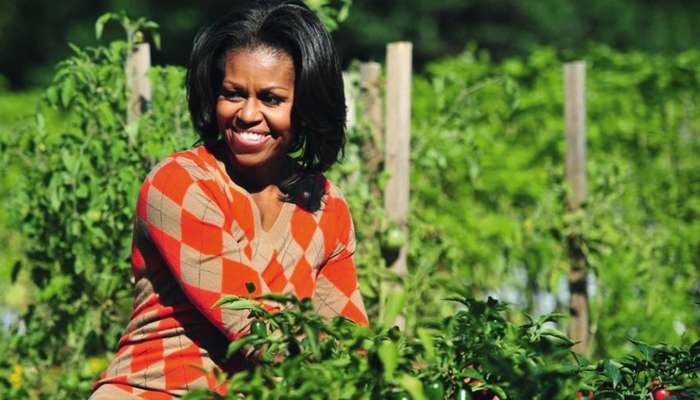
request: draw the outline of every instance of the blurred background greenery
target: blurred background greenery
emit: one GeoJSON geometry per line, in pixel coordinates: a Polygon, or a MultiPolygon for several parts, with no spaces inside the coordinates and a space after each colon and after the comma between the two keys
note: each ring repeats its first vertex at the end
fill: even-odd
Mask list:
{"type": "MultiPolygon", "coordinates": [[[[462,52],[467,42],[474,42],[481,48],[488,49],[495,59],[526,54],[541,44],[564,49],[582,50],[591,41],[607,44],[618,50],[634,49],[655,52],[674,52],[692,48],[700,35],[700,2],[676,0],[449,0],[433,1],[411,0],[354,0],[349,17],[334,35],[346,66],[352,59],[382,61],[386,42],[398,40],[413,41],[416,65],[421,68],[428,60],[462,52]]],[[[154,64],[186,64],[193,37],[199,27],[227,11],[229,2],[218,0],[191,1],[133,0],[66,0],[58,2],[43,0],[5,0],[0,3],[0,73],[3,77],[0,88],[25,89],[45,85],[51,80],[53,64],[71,54],[67,42],[82,46],[95,44],[93,25],[99,15],[108,11],[126,10],[129,15],[143,16],[160,23],[164,47],[153,55],[154,64]]],[[[107,33],[108,40],[122,34],[114,25],[107,33]]]]}

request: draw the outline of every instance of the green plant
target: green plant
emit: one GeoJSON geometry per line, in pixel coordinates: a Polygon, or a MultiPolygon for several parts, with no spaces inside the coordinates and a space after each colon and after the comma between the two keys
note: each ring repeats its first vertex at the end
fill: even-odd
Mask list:
{"type": "Polygon", "coordinates": [[[349,15],[350,8],[352,5],[352,0],[304,0],[305,4],[313,11],[315,12],[328,31],[333,31],[337,29],[341,23],[347,19],[349,15]]]}
{"type": "Polygon", "coordinates": [[[114,348],[128,318],[132,295],[129,260],[131,223],[137,190],[148,169],[158,160],[175,149],[190,145],[196,138],[180,105],[184,104],[183,71],[179,68],[154,68],[150,76],[163,84],[156,85],[153,101],[156,111],[143,118],[136,129],[126,129],[125,120],[124,63],[128,42],[118,41],[107,47],[80,49],[73,46],[74,56],[58,65],[53,85],[49,88],[33,123],[12,134],[3,136],[3,153],[8,163],[22,171],[22,179],[17,180],[12,201],[14,224],[22,235],[25,254],[15,268],[30,276],[35,300],[24,316],[24,334],[16,334],[12,339],[17,353],[11,360],[23,359],[28,396],[44,397],[49,393],[58,397],[84,396],[99,371],[83,368],[86,357],[105,357],[105,352],[114,348]],[[63,111],[69,118],[63,126],[47,128],[43,112],[48,108],[63,111]],[[56,375],[35,373],[58,365],[64,367],[57,372],[66,374],[66,379],[57,379],[56,375]]]}
{"type": "Polygon", "coordinates": [[[412,290],[421,318],[431,316],[438,307],[430,300],[441,285],[456,290],[467,288],[473,295],[497,294],[510,297],[523,312],[536,312],[543,298],[550,300],[549,310],[568,310],[566,291],[562,287],[569,265],[565,238],[571,233],[582,237],[585,255],[592,268],[591,317],[594,340],[593,353],[596,357],[621,356],[635,350],[626,337],[653,343],[689,344],[698,339],[697,272],[700,225],[697,221],[700,165],[693,154],[698,151],[699,107],[691,94],[698,86],[697,52],[669,55],[649,55],[636,52],[620,53],[603,46],[594,46],[584,55],[587,62],[588,157],[589,196],[583,212],[567,213],[565,206],[566,188],[563,184],[563,108],[562,55],[543,47],[526,59],[511,59],[495,64],[486,54],[468,50],[460,56],[430,64],[426,75],[414,79],[412,166],[411,262],[417,275],[432,277],[422,281],[423,290],[412,290]]]}
{"type": "Polygon", "coordinates": [[[461,308],[438,325],[422,329],[416,337],[405,336],[395,328],[379,326],[368,329],[339,318],[325,322],[312,311],[310,301],[275,294],[252,299],[231,296],[222,300],[219,306],[237,310],[249,310],[256,323],[263,321],[272,333],[248,335],[229,345],[229,355],[251,346],[246,352],[260,352],[259,362],[227,379],[228,394],[221,396],[202,390],[187,394],[186,399],[222,398],[231,399],[341,399],[410,398],[418,400],[473,398],[530,399],[570,399],[582,390],[593,392],[596,398],[637,399],[647,395],[655,388],[649,385],[654,380],[668,382],[680,398],[694,398],[699,390],[700,342],[687,349],[659,346],[651,347],[637,342],[641,354],[622,361],[608,360],[591,363],[568,350],[573,343],[561,332],[550,326],[560,316],[550,315],[530,320],[520,325],[508,322],[506,306],[495,300],[480,301],[466,297],[455,297],[461,308]],[[274,302],[282,306],[282,312],[268,312],[258,302],[274,302]]]}

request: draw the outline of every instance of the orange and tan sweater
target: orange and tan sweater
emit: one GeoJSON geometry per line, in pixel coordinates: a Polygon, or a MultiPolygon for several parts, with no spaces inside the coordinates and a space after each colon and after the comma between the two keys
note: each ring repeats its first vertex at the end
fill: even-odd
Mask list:
{"type": "Polygon", "coordinates": [[[246,312],[212,307],[224,295],[254,296],[270,293],[294,294],[301,298],[311,298],[317,312],[325,317],[343,316],[363,325],[369,324],[358,287],[355,265],[352,258],[355,247],[353,224],[347,204],[338,190],[324,178],[326,193],[320,210],[311,213],[292,203],[284,203],[277,219],[269,231],[262,230],[260,213],[250,194],[231,180],[223,163],[219,144],[210,148],[203,146],[171,155],[152,170],[141,187],[137,203],[132,254],[135,295],[131,319],[119,344],[117,354],[95,387],[92,399],[128,398],[165,399],[182,396],[191,388],[202,387],[222,391],[215,379],[214,370],[233,372],[245,364],[243,357],[223,360],[228,343],[246,334],[250,321],[246,312]],[[256,292],[249,294],[246,285],[254,282],[256,292]]]}

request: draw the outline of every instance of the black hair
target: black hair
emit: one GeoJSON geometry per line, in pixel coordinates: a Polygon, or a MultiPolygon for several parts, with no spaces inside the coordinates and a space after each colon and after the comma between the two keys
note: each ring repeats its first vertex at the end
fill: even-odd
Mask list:
{"type": "Polygon", "coordinates": [[[286,201],[294,202],[308,210],[314,211],[319,210],[324,193],[324,181],[320,176],[336,162],[342,153],[345,142],[345,124],[346,112],[342,76],[338,57],[330,35],[316,15],[302,1],[258,1],[250,2],[203,29],[196,35],[187,73],[188,104],[194,126],[205,145],[215,143],[220,136],[216,115],[216,104],[221,88],[223,72],[220,66],[227,53],[233,49],[266,47],[271,49],[284,51],[292,58],[295,70],[295,93],[291,117],[294,140],[289,153],[293,155],[294,167],[291,176],[279,184],[286,201]]]}

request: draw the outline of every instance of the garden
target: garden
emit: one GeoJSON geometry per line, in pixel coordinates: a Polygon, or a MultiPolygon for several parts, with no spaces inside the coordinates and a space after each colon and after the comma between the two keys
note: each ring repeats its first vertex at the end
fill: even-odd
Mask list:
{"type": "MultiPolygon", "coordinates": [[[[229,344],[230,355],[246,345],[265,350],[259,365],[232,376],[220,376],[229,393],[190,392],[185,398],[316,399],[579,399],[700,399],[700,59],[700,50],[664,54],[614,48],[594,43],[581,51],[565,51],[542,45],[526,55],[494,60],[489,52],[469,44],[461,53],[430,61],[411,77],[410,210],[405,235],[386,213],[383,196],[388,178],[382,163],[368,162],[367,154],[384,152],[363,112],[359,62],[350,63],[348,88],[357,99],[357,120],[349,130],[344,158],[327,176],[343,190],[353,215],[358,243],[355,258],[371,327],[365,328],[341,319],[326,322],[312,312],[309,300],[273,295],[269,299],[290,305],[284,312],[270,313],[245,297],[224,298],[220,307],[249,310],[256,320],[251,334],[229,344]],[[567,208],[567,199],[563,64],[576,60],[586,61],[586,113],[588,197],[579,209],[567,208]],[[568,277],[572,236],[586,263],[590,343],[584,354],[571,350],[575,343],[567,334],[570,321],[568,277]],[[408,273],[399,277],[390,267],[401,247],[406,246],[408,273]]],[[[148,109],[136,122],[127,120],[128,93],[124,65],[137,39],[158,45],[158,23],[113,13],[97,21],[97,37],[106,24],[123,25],[126,39],[102,40],[98,46],[71,46],[72,55],[56,65],[50,87],[24,95],[0,98],[0,112],[10,117],[0,125],[0,237],[6,248],[0,256],[5,324],[0,332],[0,399],[89,398],[91,387],[111,359],[130,315],[133,295],[130,260],[132,224],[139,187],[150,168],[173,151],[192,147],[198,139],[189,117],[184,86],[185,66],[152,65],[148,76],[153,90],[148,109]]],[[[348,1],[339,7],[308,1],[331,30],[353,12],[348,1]]]]}

